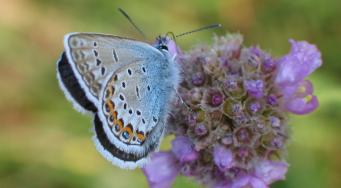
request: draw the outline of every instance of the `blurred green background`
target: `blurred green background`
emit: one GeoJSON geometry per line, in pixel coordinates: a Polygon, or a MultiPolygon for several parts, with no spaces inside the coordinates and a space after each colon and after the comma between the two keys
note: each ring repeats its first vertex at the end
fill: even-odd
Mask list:
{"type": "MultiPolygon", "coordinates": [[[[163,1],[157,0],[143,1],[75,0],[0,0],[0,188],[35,188],[72,187],[91,188],[95,187],[112,188],[148,187],[143,173],[139,170],[131,171],[123,170],[111,165],[96,151],[91,139],[92,118],[77,113],[66,99],[58,86],[56,78],[56,61],[63,48],[63,37],[67,32],[88,31],[107,33],[134,38],[143,39],[117,10],[118,6],[125,9],[152,41],[156,35],[171,31],[179,33],[217,22],[223,24],[223,29],[192,34],[177,40],[183,51],[200,42],[210,42],[213,32],[220,34],[227,32],[241,32],[245,37],[245,44],[257,44],[279,57],[289,51],[288,38],[306,40],[316,44],[322,50],[324,65],[311,78],[320,101],[320,107],[312,114],[300,117],[292,116],[292,139],[289,145],[288,161],[291,165],[286,180],[273,184],[273,188],[302,187],[316,188],[327,187],[341,187],[341,89],[340,85],[341,57],[341,0],[221,0],[215,1],[181,0],[163,1]]],[[[200,187],[191,180],[184,178],[178,178],[173,187],[200,187]]],[[[170,140],[166,139],[163,144],[163,148],[167,148],[170,140]]]]}

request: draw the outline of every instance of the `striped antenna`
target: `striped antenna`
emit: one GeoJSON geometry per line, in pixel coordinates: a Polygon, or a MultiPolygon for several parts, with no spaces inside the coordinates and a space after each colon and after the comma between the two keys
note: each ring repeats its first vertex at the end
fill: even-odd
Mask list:
{"type": "Polygon", "coordinates": [[[128,19],[128,20],[139,33],[145,38],[146,38],[145,34],[143,33],[141,29],[140,30],[138,26],[137,28],[137,26],[132,20],[130,17],[123,9],[119,8],[118,7],[118,11],[121,13],[122,13],[123,16],[127,19],[128,19]]]}
{"type": "Polygon", "coordinates": [[[190,31],[180,34],[175,36],[176,38],[186,35],[196,32],[210,29],[218,28],[222,26],[221,24],[213,24],[206,26],[190,31]]]}

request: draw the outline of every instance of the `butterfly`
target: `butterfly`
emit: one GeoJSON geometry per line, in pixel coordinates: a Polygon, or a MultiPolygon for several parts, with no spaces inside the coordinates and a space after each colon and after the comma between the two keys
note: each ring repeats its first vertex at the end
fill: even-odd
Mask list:
{"type": "Polygon", "coordinates": [[[76,110],[92,114],[94,118],[94,133],[93,140],[98,151],[113,164],[122,168],[131,169],[144,166],[147,162],[151,152],[158,150],[167,122],[167,117],[171,102],[174,98],[176,89],[180,82],[180,69],[175,60],[177,55],[175,42],[168,36],[159,36],[154,45],[131,39],[111,35],[92,33],[70,33],[64,37],[64,51],[57,63],[57,76],[59,84],[67,99],[71,101],[76,110]]]}

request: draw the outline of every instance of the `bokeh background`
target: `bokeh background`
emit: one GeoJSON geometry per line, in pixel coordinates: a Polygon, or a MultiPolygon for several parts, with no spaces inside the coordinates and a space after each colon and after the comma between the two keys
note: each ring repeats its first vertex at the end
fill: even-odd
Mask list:
{"type": "MultiPolygon", "coordinates": [[[[243,34],[247,45],[256,44],[277,56],[287,53],[289,49],[288,38],[306,40],[316,44],[323,53],[324,66],[311,76],[320,102],[320,107],[312,114],[300,117],[291,116],[292,137],[289,147],[288,161],[291,165],[286,180],[273,184],[274,188],[302,187],[317,188],[325,187],[332,188],[341,187],[341,76],[341,0],[210,0],[204,1],[192,0],[152,1],[123,0],[0,0],[0,188],[51,188],[55,187],[112,188],[148,187],[145,177],[140,170],[131,171],[123,170],[111,165],[96,151],[91,139],[92,118],[77,113],[66,99],[58,86],[56,78],[56,61],[63,48],[63,37],[67,32],[82,31],[89,31],[114,34],[139,39],[143,39],[117,10],[118,6],[125,9],[147,35],[150,42],[159,34],[169,31],[179,33],[217,22],[223,24],[223,29],[196,33],[177,40],[183,50],[188,50],[192,45],[203,42],[210,42],[214,32],[221,35],[227,32],[239,32],[243,34]]],[[[179,177],[173,187],[201,187],[190,180],[179,177]]],[[[163,143],[163,148],[169,148],[169,137],[163,143]]]]}

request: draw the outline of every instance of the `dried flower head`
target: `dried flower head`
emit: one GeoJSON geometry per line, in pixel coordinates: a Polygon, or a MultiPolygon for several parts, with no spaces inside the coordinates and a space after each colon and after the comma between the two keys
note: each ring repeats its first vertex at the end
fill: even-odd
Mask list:
{"type": "Polygon", "coordinates": [[[151,160],[144,170],[151,187],[165,188],[169,187],[177,174],[193,177],[200,183],[210,187],[231,187],[235,188],[246,187],[267,187],[273,182],[284,179],[288,166],[284,158],[286,151],[285,146],[289,137],[288,112],[299,114],[305,114],[314,110],[318,105],[317,97],[313,95],[312,83],[304,79],[322,64],[320,53],[316,47],[306,42],[298,42],[291,39],[292,48],[291,52],[279,59],[275,59],[258,47],[242,47],[242,35],[235,34],[214,38],[213,46],[199,46],[184,54],[179,54],[178,61],[183,69],[183,81],[178,89],[179,94],[183,101],[175,101],[172,109],[168,127],[168,134],[175,134],[171,151],[154,154],[151,160]]]}

